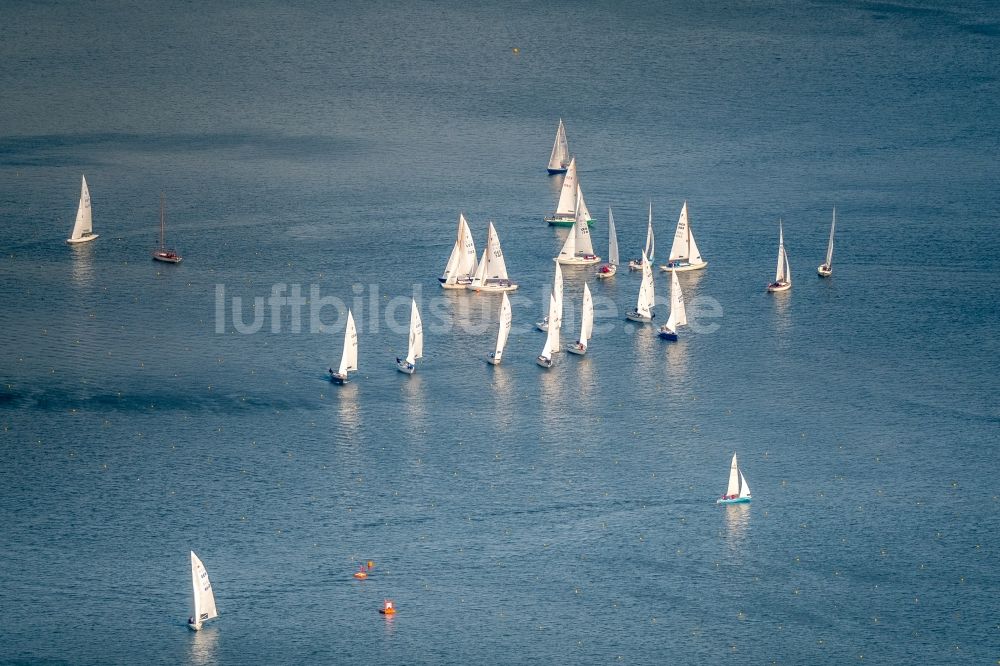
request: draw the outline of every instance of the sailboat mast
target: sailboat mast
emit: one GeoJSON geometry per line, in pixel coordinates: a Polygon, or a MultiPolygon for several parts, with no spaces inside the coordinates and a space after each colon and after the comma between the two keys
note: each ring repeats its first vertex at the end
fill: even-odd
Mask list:
{"type": "Polygon", "coordinates": [[[165,214],[165,198],[164,193],[161,192],[160,211],[160,245],[161,251],[164,247],[164,236],[165,214]]]}

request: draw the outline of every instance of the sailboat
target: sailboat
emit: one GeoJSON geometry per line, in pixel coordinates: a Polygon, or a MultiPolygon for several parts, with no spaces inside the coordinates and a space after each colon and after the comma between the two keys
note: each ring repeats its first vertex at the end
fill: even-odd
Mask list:
{"type": "Polygon", "coordinates": [[[642,323],[651,322],[654,316],[652,309],[654,304],[654,284],[652,272],[651,263],[647,258],[644,251],[641,258],[642,268],[642,280],[637,301],[637,305],[635,309],[628,312],[626,316],[629,320],[642,323]]]}
{"type": "Polygon", "coordinates": [[[358,343],[356,327],[351,310],[348,308],[348,316],[346,325],[342,358],[338,371],[335,373],[331,367],[329,370],[330,377],[332,382],[342,385],[349,381],[349,371],[356,371],[358,368],[358,343]]]}
{"type": "Polygon", "coordinates": [[[580,336],[577,342],[568,346],[566,351],[579,355],[583,355],[587,352],[589,338],[591,337],[593,329],[594,308],[592,296],[587,283],[585,283],[584,287],[581,317],[581,329],[580,336]]]}
{"type": "Polygon", "coordinates": [[[751,499],[750,489],[738,465],[736,453],[734,453],[731,463],[728,485],[726,492],[722,497],[717,500],[717,504],[749,503],[751,499]]]}
{"type": "Polygon", "coordinates": [[[509,279],[506,265],[500,243],[500,239],[491,221],[489,225],[487,242],[475,274],[467,288],[476,291],[499,292],[514,291],[520,286],[509,279]]]}
{"type": "Polygon", "coordinates": [[[456,240],[444,272],[439,278],[439,282],[444,289],[463,289],[472,283],[473,277],[476,273],[477,265],[475,243],[467,221],[464,214],[460,213],[456,240]]]}
{"type": "Polygon", "coordinates": [[[779,219],[779,247],[777,263],[776,274],[774,282],[770,283],[767,288],[768,292],[780,292],[790,289],[792,282],[788,260],[785,248],[783,242],[783,231],[781,222],[779,219]]]}
{"type": "Polygon", "coordinates": [[[401,372],[412,375],[415,370],[415,361],[422,357],[423,347],[423,336],[422,323],[418,308],[415,299],[411,299],[411,313],[409,335],[408,353],[405,359],[396,358],[397,369],[401,372]]]}
{"type": "Polygon", "coordinates": [[[592,265],[600,262],[601,258],[595,255],[589,228],[586,220],[582,216],[581,200],[582,196],[578,190],[578,196],[576,208],[576,220],[558,256],[553,259],[559,264],[580,266],[585,265],[592,265]]]}
{"type": "Polygon", "coordinates": [[[685,306],[679,281],[676,270],[671,274],[670,305],[670,314],[668,320],[659,330],[658,334],[660,338],[674,341],[678,340],[677,331],[678,326],[687,324],[685,306]]]}
{"type": "Polygon", "coordinates": [[[92,224],[92,217],[91,202],[88,186],[84,175],[82,179],[81,191],[75,223],[70,238],[66,239],[67,243],[74,244],[88,242],[98,238],[98,235],[93,233],[92,224]]]}
{"type": "MultiPolygon", "coordinates": [[[[563,277],[560,265],[556,262],[553,284],[551,292],[555,299],[556,307],[556,311],[561,322],[563,308],[563,294],[564,290],[563,277]]],[[[547,313],[541,321],[536,322],[535,326],[539,330],[545,332],[549,331],[550,313],[547,313]]],[[[561,351],[559,336],[559,331],[556,331],[554,342],[551,352],[556,353],[561,351]]]]}
{"type": "Polygon", "coordinates": [[[578,208],[580,215],[589,226],[593,223],[579,183],[575,158],[572,158],[563,181],[556,211],[552,216],[544,218],[549,225],[560,226],[571,226],[576,223],[578,208]]]}
{"type": "MultiPolygon", "coordinates": [[[[647,231],[647,235],[644,254],[648,261],[652,264],[655,248],[655,241],[652,224],[652,216],[651,203],[650,201],[649,208],[647,231]]],[[[629,259],[629,267],[630,271],[638,271],[643,269],[643,264],[642,259],[629,259]]]]}
{"type": "Polygon", "coordinates": [[[560,118],[555,139],[547,168],[549,174],[565,173],[570,163],[570,157],[564,124],[562,119],[560,118]]]}
{"type": "Polygon", "coordinates": [[[667,264],[659,267],[664,271],[686,271],[702,269],[707,266],[707,262],[702,259],[693,235],[688,216],[688,206],[685,200],[678,221],[673,242],[667,264]]]}
{"type": "Polygon", "coordinates": [[[206,570],[202,562],[192,550],[190,554],[193,595],[192,614],[187,623],[190,629],[197,631],[203,627],[203,623],[218,616],[213,590],[206,570]]]}
{"type": "Polygon", "coordinates": [[[825,262],[817,268],[818,275],[822,277],[828,277],[832,275],[832,261],[834,242],[834,236],[836,220],[836,210],[834,207],[833,214],[825,262]]]}
{"type": "Polygon", "coordinates": [[[511,329],[512,319],[511,305],[507,294],[503,292],[499,318],[499,327],[495,350],[488,355],[487,362],[493,365],[497,365],[501,362],[503,351],[511,329]]]}
{"type": "Polygon", "coordinates": [[[552,353],[558,349],[559,341],[559,331],[561,324],[561,317],[557,309],[555,295],[550,293],[549,315],[548,316],[549,324],[545,344],[541,353],[536,359],[536,363],[543,368],[551,368],[553,364],[552,353]]]}
{"type": "Polygon", "coordinates": [[[160,237],[159,248],[152,253],[152,258],[158,261],[170,263],[178,263],[183,259],[174,250],[166,248],[164,239],[165,235],[165,198],[163,193],[161,193],[160,204],[160,237]]]}
{"type": "Polygon", "coordinates": [[[616,274],[619,261],[618,246],[615,227],[614,220],[611,208],[609,206],[609,258],[607,263],[600,266],[596,274],[599,279],[606,279],[612,277],[616,274]]]}

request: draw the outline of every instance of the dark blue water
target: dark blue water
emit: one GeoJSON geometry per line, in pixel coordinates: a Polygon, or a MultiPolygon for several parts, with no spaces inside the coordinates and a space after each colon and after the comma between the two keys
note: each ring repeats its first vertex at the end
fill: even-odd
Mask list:
{"type": "MultiPolygon", "coordinates": [[[[8,4],[0,8],[0,220],[1,329],[0,608],[6,618],[0,661],[31,663],[610,663],[843,663],[993,663],[1000,655],[998,547],[998,363],[1000,11],[991,2],[668,3],[505,3],[386,3],[8,4]],[[566,269],[566,305],[577,307],[587,278],[598,303],[598,330],[584,359],[560,354],[549,373],[533,364],[544,338],[529,325],[544,312],[553,262],[566,232],[544,226],[560,186],[544,169],[558,119],[564,118],[603,255],[607,206],[614,208],[623,258],[639,253],[650,201],[662,258],[684,199],[708,270],[681,276],[692,324],[674,345],[620,319],[638,295],[637,273],[598,283],[583,269],[566,269]],[[481,250],[488,219],[495,222],[515,281],[514,330],[501,367],[489,368],[499,297],[438,289],[460,210],[466,212],[481,250]],[[343,320],[311,292],[352,306],[360,331],[361,369],[352,385],[333,388],[323,374],[339,361],[343,320]],[[190,549],[199,552],[213,580],[221,617],[197,635],[187,631],[190,549]],[[393,357],[405,352],[409,297],[416,295],[425,318],[425,355],[412,378],[395,372],[393,357]],[[98,241],[68,247],[82,172],[88,177],[98,241]],[[718,508],[734,450],[755,493],[751,505],[718,508]],[[242,331],[254,322],[253,300],[296,289],[308,300],[296,315],[261,302],[258,332],[239,333],[232,313],[238,296],[242,331]],[[763,293],[774,269],[781,217],[795,285],[783,296],[763,293]],[[168,239],[186,259],[178,266],[154,264],[160,191],[167,195],[168,239]],[[817,279],[834,205],[839,213],[833,278],[817,279]],[[369,581],[352,580],[357,561],[377,562],[369,581]],[[375,611],[392,597],[400,612],[389,622],[375,611]]],[[[575,313],[568,312],[564,341],[575,339],[575,313]]]]}

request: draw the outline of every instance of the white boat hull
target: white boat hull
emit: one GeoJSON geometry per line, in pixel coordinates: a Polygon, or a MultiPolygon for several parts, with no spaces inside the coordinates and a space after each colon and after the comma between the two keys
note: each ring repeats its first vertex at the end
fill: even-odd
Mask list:
{"type": "Polygon", "coordinates": [[[791,283],[773,283],[767,286],[767,291],[771,293],[783,292],[789,290],[791,286],[791,283]]]}
{"type": "Polygon", "coordinates": [[[612,277],[616,274],[617,270],[617,266],[613,264],[605,264],[600,267],[596,273],[596,277],[599,279],[607,279],[612,277]]]}
{"type": "Polygon", "coordinates": [[[547,359],[540,356],[536,358],[536,363],[541,367],[548,369],[552,367],[553,363],[552,359],[547,359]]]}
{"type": "Polygon", "coordinates": [[[653,316],[645,316],[633,311],[626,313],[626,317],[628,320],[640,323],[649,323],[653,321],[653,316]]]}
{"type": "Polygon", "coordinates": [[[708,262],[701,262],[696,264],[686,263],[682,263],[676,266],[666,265],[660,265],[660,270],[666,272],[683,272],[703,269],[707,267],[708,262]]]}
{"type": "Polygon", "coordinates": [[[182,257],[179,256],[172,252],[166,252],[156,251],[152,253],[152,258],[157,261],[176,264],[182,262],[182,257]]]}
{"type": "Polygon", "coordinates": [[[403,360],[397,360],[396,364],[397,366],[397,370],[405,374],[412,375],[415,371],[415,364],[411,364],[403,360]]]}
{"type": "Polygon", "coordinates": [[[595,256],[587,257],[583,256],[568,258],[564,258],[558,257],[554,259],[561,265],[580,266],[587,266],[596,264],[601,261],[601,257],[595,256]]]}
{"type": "Polygon", "coordinates": [[[509,283],[505,284],[468,285],[467,289],[479,292],[487,292],[491,293],[508,292],[516,291],[520,286],[515,283],[509,283]]]}
{"type": "Polygon", "coordinates": [[[630,271],[642,271],[642,262],[637,260],[631,259],[633,260],[629,260],[628,267],[630,271]]]}
{"type": "Polygon", "coordinates": [[[818,266],[817,271],[818,275],[822,277],[830,277],[832,274],[832,268],[825,265],[818,266]]]}
{"type": "Polygon", "coordinates": [[[347,373],[342,374],[335,372],[329,369],[330,378],[331,382],[339,385],[343,385],[349,382],[349,374],[347,373]]]}
{"type": "Polygon", "coordinates": [[[197,631],[201,630],[203,626],[203,622],[198,622],[194,623],[190,622],[187,625],[189,629],[193,631],[197,631]]]}
{"type": "Polygon", "coordinates": [[[500,364],[502,359],[496,357],[491,353],[487,358],[487,363],[495,366],[500,364]]]}
{"type": "Polygon", "coordinates": [[[587,346],[582,346],[578,343],[574,343],[566,347],[566,351],[573,354],[580,355],[585,355],[587,350],[587,346]]]}
{"type": "Polygon", "coordinates": [[[97,234],[88,234],[90,235],[85,235],[78,239],[74,239],[72,238],[66,239],[66,243],[71,244],[78,244],[93,241],[100,236],[97,234]]]}
{"type": "Polygon", "coordinates": [[[441,286],[443,289],[454,290],[463,290],[469,288],[469,283],[443,283],[442,281],[441,286]]]}

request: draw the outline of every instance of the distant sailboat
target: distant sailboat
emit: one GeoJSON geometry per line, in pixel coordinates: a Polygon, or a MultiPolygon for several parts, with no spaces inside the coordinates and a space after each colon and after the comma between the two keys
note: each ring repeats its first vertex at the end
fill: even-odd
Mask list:
{"type": "Polygon", "coordinates": [[[670,303],[670,314],[668,320],[659,330],[658,336],[663,339],[675,341],[678,339],[677,332],[677,327],[683,325],[687,325],[685,305],[678,277],[675,270],[671,276],[670,303]]]}
{"type": "MultiPolygon", "coordinates": [[[[655,241],[652,224],[652,218],[651,201],[649,207],[647,231],[647,235],[644,253],[647,261],[652,264],[655,248],[655,241]]],[[[642,259],[629,259],[629,267],[630,271],[637,271],[642,270],[642,259]]]]}
{"type": "Polygon", "coordinates": [[[832,275],[832,260],[834,244],[834,236],[836,220],[836,209],[834,208],[826,256],[825,262],[817,268],[818,275],[822,277],[828,277],[832,275]]]}
{"type": "Polygon", "coordinates": [[[770,283],[766,289],[770,292],[781,292],[790,289],[792,282],[788,260],[783,240],[783,231],[781,222],[779,219],[779,247],[777,263],[776,274],[774,282],[770,283]]]}
{"type": "Polygon", "coordinates": [[[642,272],[642,280],[637,301],[637,305],[635,309],[628,312],[626,316],[629,320],[641,323],[651,322],[654,316],[653,311],[654,300],[655,296],[654,291],[654,284],[651,263],[647,258],[644,251],[641,258],[642,272]]]}
{"type": "Polygon", "coordinates": [[[88,186],[84,175],[82,178],[81,191],[75,223],[70,237],[65,242],[72,244],[88,242],[98,238],[98,235],[93,233],[92,220],[91,200],[88,186]]]}
{"type": "Polygon", "coordinates": [[[581,198],[578,190],[576,220],[558,256],[554,258],[557,263],[567,265],[592,265],[600,262],[600,257],[595,255],[592,243],[589,227],[582,215],[580,203],[581,198]]]}
{"type": "Polygon", "coordinates": [[[155,260],[168,263],[178,263],[183,259],[172,249],[167,249],[165,245],[165,196],[161,192],[160,205],[160,231],[159,248],[152,253],[152,258],[155,260]]]}
{"type": "Polygon", "coordinates": [[[536,359],[536,363],[543,368],[551,368],[553,364],[552,353],[558,348],[559,342],[559,331],[561,324],[561,317],[556,307],[556,302],[554,294],[550,294],[549,314],[548,316],[549,324],[545,344],[541,353],[536,359]]]}
{"type": "Polygon", "coordinates": [[[501,362],[503,352],[511,329],[512,321],[512,314],[510,301],[506,293],[503,292],[499,318],[499,327],[495,350],[488,355],[487,362],[493,365],[497,365],[501,362]]]}
{"type": "Polygon", "coordinates": [[[513,291],[517,289],[519,285],[510,280],[500,244],[500,239],[491,221],[489,225],[487,242],[475,274],[470,284],[466,285],[468,289],[476,291],[498,292],[513,291]]]}
{"type": "Polygon", "coordinates": [[[201,630],[204,622],[219,616],[217,610],[211,583],[204,565],[195,553],[190,551],[192,585],[193,589],[192,615],[188,621],[189,628],[195,631],[201,630]]]}
{"type": "Polygon", "coordinates": [[[345,333],[341,364],[337,373],[330,367],[329,372],[332,382],[343,385],[349,381],[349,371],[356,371],[358,368],[358,343],[356,327],[351,310],[349,308],[345,333]]]}
{"type": "MultiPolygon", "coordinates": [[[[555,270],[551,294],[555,297],[556,311],[560,320],[563,312],[563,299],[564,285],[563,276],[560,265],[557,262],[555,270]]],[[[551,312],[545,315],[541,321],[536,322],[535,327],[543,332],[548,332],[551,312]]],[[[555,334],[554,343],[550,353],[561,352],[559,333],[558,329],[555,334]]]]}
{"type": "Polygon", "coordinates": [[[731,464],[728,486],[725,494],[717,500],[717,504],[747,503],[751,501],[751,494],[750,489],[738,465],[736,453],[734,453],[731,464]]]}
{"type": "Polygon", "coordinates": [[[686,271],[702,269],[707,266],[707,261],[703,260],[694,238],[693,232],[689,222],[687,202],[685,200],[679,217],[672,246],[667,264],[660,267],[664,271],[686,271]]]}
{"type": "Polygon", "coordinates": [[[576,222],[578,210],[584,221],[589,225],[593,223],[580,186],[575,158],[572,158],[563,181],[556,210],[553,216],[544,218],[549,225],[560,226],[573,226],[576,222]]]}
{"type": "Polygon", "coordinates": [[[422,323],[418,308],[415,299],[411,299],[411,314],[409,332],[408,353],[405,359],[396,358],[397,369],[401,372],[412,375],[415,370],[415,361],[422,357],[423,349],[423,336],[422,323]]]}
{"type": "Polygon", "coordinates": [[[477,269],[476,249],[473,237],[466,218],[460,213],[456,240],[444,272],[439,279],[441,286],[446,289],[464,289],[471,284],[477,269]]]}
{"type": "Polygon", "coordinates": [[[570,163],[570,157],[564,124],[562,119],[560,118],[554,143],[548,164],[548,170],[549,174],[565,173],[570,163]]]}
{"type": "Polygon", "coordinates": [[[587,352],[589,338],[591,337],[593,329],[594,308],[592,296],[587,283],[585,283],[584,287],[581,317],[581,331],[578,341],[568,346],[566,351],[579,355],[583,355],[587,352]]]}
{"type": "Polygon", "coordinates": [[[616,274],[619,262],[618,245],[613,215],[609,206],[609,254],[608,263],[600,265],[596,274],[599,279],[606,279],[612,277],[616,274]]]}

